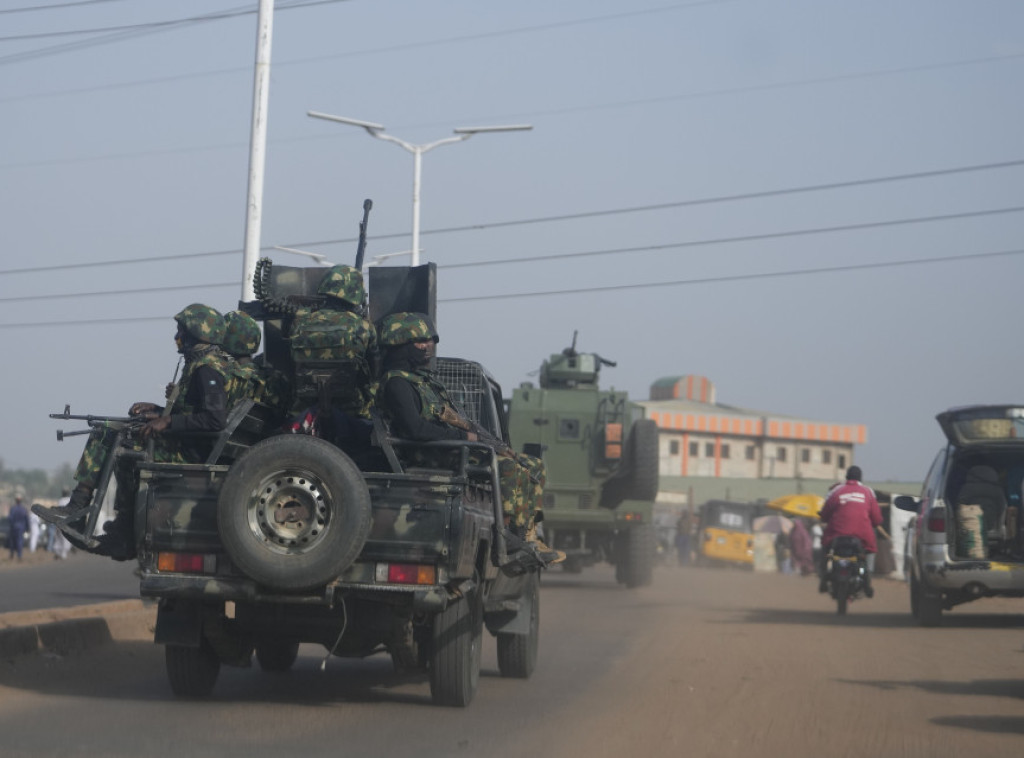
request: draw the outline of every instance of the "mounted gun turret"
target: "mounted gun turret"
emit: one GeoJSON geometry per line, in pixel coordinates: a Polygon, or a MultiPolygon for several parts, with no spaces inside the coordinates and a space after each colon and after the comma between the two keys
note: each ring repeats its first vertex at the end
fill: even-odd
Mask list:
{"type": "Polygon", "coordinates": [[[542,389],[597,389],[601,365],[615,367],[617,362],[608,360],[595,353],[580,353],[575,349],[579,330],[574,330],[571,346],[563,349],[561,353],[551,355],[549,359],[543,362],[540,371],[540,385],[542,389]]]}

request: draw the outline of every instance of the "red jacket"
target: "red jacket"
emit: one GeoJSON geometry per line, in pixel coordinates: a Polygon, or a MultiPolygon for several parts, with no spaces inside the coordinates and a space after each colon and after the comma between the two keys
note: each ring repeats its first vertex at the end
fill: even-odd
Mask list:
{"type": "Polygon", "coordinates": [[[844,484],[831,489],[819,517],[827,524],[822,537],[822,547],[827,548],[836,536],[857,536],[863,544],[866,552],[877,553],[877,545],[874,527],[882,525],[882,515],[873,491],[856,480],[849,480],[844,484]]]}

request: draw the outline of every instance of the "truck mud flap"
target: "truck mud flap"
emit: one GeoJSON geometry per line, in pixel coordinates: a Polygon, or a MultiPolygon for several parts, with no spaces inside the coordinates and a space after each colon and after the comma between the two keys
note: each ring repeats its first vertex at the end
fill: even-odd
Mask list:
{"type": "Polygon", "coordinates": [[[484,621],[489,633],[528,634],[530,630],[530,604],[526,602],[524,595],[532,579],[532,572],[512,577],[499,573],[490,590],[484,607],[484,621]]]}

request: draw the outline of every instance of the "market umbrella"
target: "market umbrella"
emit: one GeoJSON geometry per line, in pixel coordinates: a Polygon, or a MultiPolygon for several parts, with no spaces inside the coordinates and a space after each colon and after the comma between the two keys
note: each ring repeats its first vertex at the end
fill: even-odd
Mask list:
{"type": "Polygon", "coordinates": [[[752,525],[755,532],[776,533],[774,534],[782,533],[787,534],[793,529],[793,521],[785,516],[778,514],[770,514],[753,519],[752,525]]]}
{"type": "Polygon", "coordinates": [[[784,512],[790,515],[817,518],[825,500],[817,495],[806,493],[782,496],[767,503],[767,507],[784,512]]]}

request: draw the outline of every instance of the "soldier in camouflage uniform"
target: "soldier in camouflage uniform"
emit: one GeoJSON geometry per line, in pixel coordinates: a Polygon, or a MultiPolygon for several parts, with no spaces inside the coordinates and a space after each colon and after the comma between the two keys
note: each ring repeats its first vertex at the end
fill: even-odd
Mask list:
{"type": "MultiPolygon", "coordinates": [[[[133,403],[128,415],[138,418],[142,426],[135,438],[126,443],[131,449],[142,451],[149,440],[153,440],[153,461],[184,463],[203,461],[213,445],[209,438],[195,438],[194,433],[218,432],[224,427],[227,414],[227,375],[230,369],[227,359],[219,346],[225,335],[224,319],[217,310],[201,304],[191,304],[175,316],[177,327],[175,342],[186,363],[181,377],[171,393],[165,408],[146,402],[133,403]]],[[[109,427],[93,429],[75,473],[77,484],[67,505],[49,508],[37,505],[32,508],[42,519],[62,529],[86,518],[91,507],[93,492],[98,485],[100,472],[109,456],[115,453],[116,431],[109,427]]],[[[120,459],[115,463],[118,491],[114,520],[105,524],[105,532],[97,537],[98,546],[90,549],[76,539],[73,543],[84,549],[120,560],[132,559],[135,553],[132,520],[135,487],[133,462],[120,459]]]]}
{"type": "Polygon", "coordinates": [[[308,431],[331,440],[344,449],[351,450],[368,446],[371,427],[370,410],[376,391],[376,380],[380,359],[376,329],[363,315],[366,297],[362,274],[358,269],[347,265],[336,265],[328,271],[317,289],[324,302],[319,308],[300,309],[294,317],[289,332],[291,355],[295,370],[295,398],[291,411],[299,415],[293,423],[293,431],[308,431]],[[303,379],[313,370],[328,371],[330,379],[313,387],[303,379]]]}
{"type": "Polygon", "coordinates": [[[231,359],[226,385],[229,409],[240,400],[250,398],[263,403],[267,382],[263,373],[254,361],[252,357],[260,347],[261,333],[258,323],[248,314],[235,310],[224,315],[225,335],[221,345],[223,350],[231,359]]]}
{"type": "MultiPolygon", "coordinates": [[[[430,366],[439,338],[428,317],[415,313],[396,313],[385,318],[380,325],[380,340],[386,351],[378,398],[379,405],[399,437],[419,441],[452,440],[479,441],[478,434],[453,423],[457,413],[445,387],[431,372],[430,366]]],[[[542,460],[502,446],[494,449],[499,453],[499,480],[506,525],[518,536],[538,544],[545,564],[564,560],[564,553],[548,549],[536,536],[536,525],[542,518],[541,507],[545,470],[542,460]]]]}

